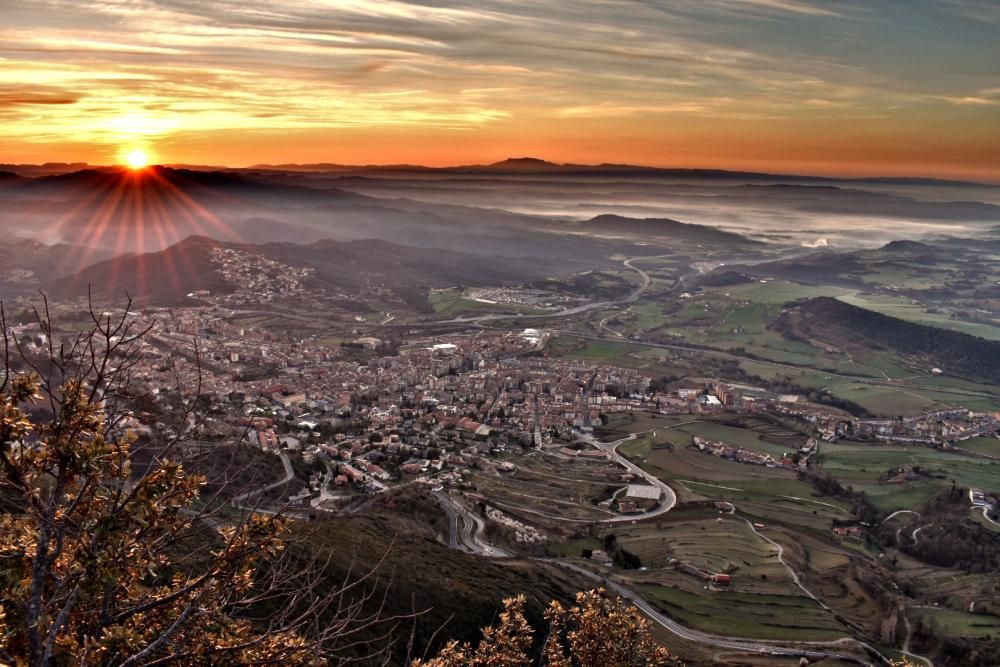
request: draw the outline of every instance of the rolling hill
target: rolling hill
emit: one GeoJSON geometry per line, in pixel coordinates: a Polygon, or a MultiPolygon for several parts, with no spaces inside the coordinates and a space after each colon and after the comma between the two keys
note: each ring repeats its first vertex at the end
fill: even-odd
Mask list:
{"type": "Polygon", "coordinates": [[[688,242],[733,245],[759,245],[759,242],[751,240],[741,235],[705,225],[687,223],[665,218],[632,218],[610,214],[603,214],[574,226],[593,233],[605,233],[630,236],[636,238],[654,237],[688,242]]]}
{"type": "Polygon", "coordinates": [[[79,245],[69,244],[57,244],[49,245],[30,239],[8,238],[0,240],[0,298],[7,298],[27,293],[36,293],[38,289],[45,286],[53,276],[62,272],[78,258],[89,257],[92,262],[102,260],[108,256],[107,252],[79,245]]]}
{"type": "Polygon", "coordinates": [[[457,285],[483,285],[515,281],[519,282],[548,276],[560,268],[558,264],[529,257],[515,259],[490,257],[396,244],[380,240],[341,241],[323,240],[308,244],[279,243],[253,244],[228,243],[204,236],[192,236],[161,251],[141,254],[124,253],[53,280],[49,287],[54,297],[85,296],[89,285],[97,295],[120,298],[125,291],[140,302],[159,304],[186,303],[188,293],[201,289],[223,294],[232,292],[237,286],[226,280],[212,256],[213,248],[228,248],[263,257],[288,266],[313,269],[306,285],[335,292],[355,292],[372,287],[389,290],[414,307],[422,306],[429,288],[457,285]]]}
{"type": "Polygon", "coordinates": [[[1000,343],[963,333],[905,321],[851,305],[830,297],[819,297],[791,304],[770,326],[792,340],[819,340],[837,347],[862,344],[873,348],[887,348],[924,363],[928,367],[938,367],[953,375],[982,379],[994,383],[1000,383],[1000,343]]]}

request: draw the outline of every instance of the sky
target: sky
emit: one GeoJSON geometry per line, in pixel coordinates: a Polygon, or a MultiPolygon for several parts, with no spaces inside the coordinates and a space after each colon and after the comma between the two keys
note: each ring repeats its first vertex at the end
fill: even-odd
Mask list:
{"type": "Polygon", "coordinates": [[[604,162],[847,175],[922,175],[1000,181],[1000,3],[993,0],[681,0],[614,2],[599,0],[486,0],[482,2],[361,0],[0,0],[0,162],[86,161],[95,164],[119,163],[129,151],[142,150],[157,162],[242,166],[260,163],[424,164],[444,165],[492,162],[513,156],[532,156],[559,162],[604,162]]]}

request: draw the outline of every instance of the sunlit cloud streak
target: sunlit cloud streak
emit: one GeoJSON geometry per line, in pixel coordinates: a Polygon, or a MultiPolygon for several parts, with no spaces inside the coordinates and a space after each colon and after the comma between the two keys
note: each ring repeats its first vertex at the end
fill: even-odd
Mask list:
{"type": "Polygon", "coordinates": [[[0,150],[27,160],[54,157],[112,163],[126,145],[148,148],[167,162],[211,161],[236,165],[262,161],[418,161],[439,164],[467,157],[489,159],[505,149],[541,153],[552,159],[577,160],[604,153],[609,160],[660,164],[804,162],[804,154],[819,165],[841,160],[853,170],[898,165],[904,171],[999,171],[997,40],[994,5],[973,1],[889,3],[809,0],[676,0],[672,2],[438,2],[432,3],[362,0],[239,1],[159,0],[0,0],[0,150]],[[832,156],[828,139],[835,140],[842,152],[832,156]]]}

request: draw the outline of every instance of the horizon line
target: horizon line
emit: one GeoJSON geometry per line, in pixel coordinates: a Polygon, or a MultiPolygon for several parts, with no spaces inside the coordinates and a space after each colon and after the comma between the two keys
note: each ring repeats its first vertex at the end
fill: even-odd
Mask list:
{"type": "MultiPolygon", "coordinates": [[[[820,180],[862,181],[881,180],[922,180],[994,187],[1000,186],[1000,180],[984,179],[971,180],[952,177],[893,173],[860,175],[841,172],[780,171],[726,168],[707,166],[668,166],[619,162],[584,163],[580,162],[556,162],[532,156],[518,156],[491,162],[471,162],[442,165],[431,165],[409,162],[365,163],[344,163],[328,161],[294,162],[260,162],[242,165],[210,164],[191,162],[166,162],[148,164],[144,169],[159,167],[175,169],[192,168],[207,170],[289,169],[295,167],[339,167],[346,171],[353,169],[416,169],[435,171],[497,167],[509,162],[532,162],[559,168],[580,168],[594,171],[603,167],[618,169],[632,169],[667,172],[717,172],[725,174],[743,174],[781,178],[804,178],[820,180]]],[[[3,166],[27,168],[39,168],[60,166],[79,167],[61,173],[72,173],[88,169],[131,169],[127,164],[119,163],[98,164],[78,161],[58,161],[50,160],[43,162],[0,162],[0,172],[3,166]]],[[[542,173],[528,169],[523,173],[542,173]]]]}

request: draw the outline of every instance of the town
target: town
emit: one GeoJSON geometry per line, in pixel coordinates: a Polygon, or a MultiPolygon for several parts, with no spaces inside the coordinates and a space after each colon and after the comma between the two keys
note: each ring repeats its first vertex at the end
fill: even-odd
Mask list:
{"type": "MultiPolygon", "coordinates": [[[[133,426],[170,434],[172,429],[191,428],[190,436],[202,446],[237,439],[271,454],[299,456],[313,470],[307,486],[285,500],[310,511],[336,510],[360,495],[378,494],[401,484],[422,483],[434,488],[460,483],[470,468],[490,466],[502,472],[514,469],[516,457],[539,448],[569,458],[609,459],[609,453],[584,439],[615,414],[690,415],[766,415],[792,423],[804,435],[804,442],[782,453],[757,451],[751,447],[696,435],[687,444],[697,450],[746,464],[807,470],[820,444],[844,439],[905,443],[945,449],[960,448],[964,439],[1000,432],[1000,418],[996,413],[951,409],[892,419],[856,418],[841,411],[717,378],[655,385],[640,370],[547,355],[546,346],[558,333],[538,329],[429,334],[417,329],[377,337],[369,334],[338,342],[276,334],[262,327],[232,325],[226,304],[146,311],[128,316],[151,328],[132,378],[149,404],[132,415],[133,426]],[[160,417],[198,398],[205,418],[177,428],[160,417]],[[193,387],[200,387],[199,397],[189,395],[193,387]]],[[[603,504],[625,514],[657,505],[660,498],[629,487],[629,492],[603,504]]],[[[268,278],[254,277],[260,290],[298,290],[297,277],[268,278]]],[[[36,324],[21,324],[11,332],[29,345],[43,345],[45,335],[36,324]]],[[[219,252],[215,257],[232,271],[242,270],[246,257],[219,252]]]]}

